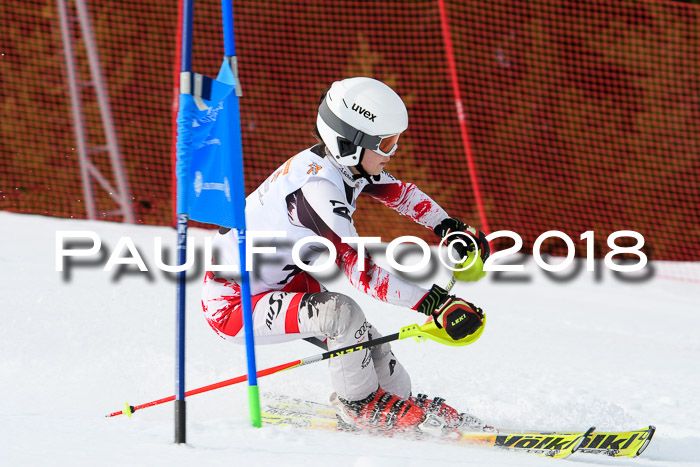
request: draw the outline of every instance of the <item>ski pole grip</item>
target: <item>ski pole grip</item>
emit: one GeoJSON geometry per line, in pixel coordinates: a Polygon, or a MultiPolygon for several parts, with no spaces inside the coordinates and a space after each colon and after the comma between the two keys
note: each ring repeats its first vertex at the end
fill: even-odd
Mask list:
{"type": "Polygon", "coordinates": [[[411,325],[405,326],[400,329],[398,338],[399,340],[411,337],[418,337],[420,334],[420,328],[416,323],[411,325]]]}

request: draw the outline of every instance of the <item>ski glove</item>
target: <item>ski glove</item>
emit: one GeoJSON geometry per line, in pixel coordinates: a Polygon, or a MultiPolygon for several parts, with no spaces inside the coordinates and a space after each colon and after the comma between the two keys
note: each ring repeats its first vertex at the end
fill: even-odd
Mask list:
{"type": "Polygon", "coordinates": [[[433,285],[428,293],[419,303],[417,307],[417,311],[432,317],[438,328],[444,328],[448,335],[454,340],[458,340],[463,338],[476,332],[483,323],[484,314],[482,309],[453,295],[449,295],[446,291],[437,285],[433,285]]]}
{"type": "Polygon", "coordinates": [[[468,252],[474,251],[475,243],[478,248],[482,261],[485,263],[490,254],[490,247],[484,232],[467,225],[458,219],[454,218],[446,218],[432,230],[442,239],[452,233],[457,232],[458,234],[450,236],[446,244],[453,245],[460,257],[465,258],[468,252]]]}

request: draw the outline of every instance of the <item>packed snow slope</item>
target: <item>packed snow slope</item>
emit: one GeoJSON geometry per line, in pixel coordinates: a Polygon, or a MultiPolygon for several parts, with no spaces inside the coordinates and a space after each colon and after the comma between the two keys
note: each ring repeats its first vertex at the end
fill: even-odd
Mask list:
{"type": "MultiPolygon", "coordinates": [[[[490,276],[476,284],[458,283],[453,292],[483,307],[489,319],[485,334],[475,345],[458,348],[405,340],[394,343],[394,351],[412,374],[414,391],[443,396],[458,409],[468,410],[500,428],[582,430],[594,424],[600,430],[636,429],[653,423],[658,433],[642,458],[616,459],[582,455],[556,460],[489,449],[276,427],[253,428],[249,426],[245,384],[229,387],[188,398],[188,445],[174,445],[173,405],[166,404],[138,411],[133,417],[104,418],[106,414],[121,409],[126,400],[133,406],[174,394],[175,283],[154,266],[154,237],[163,237],[166,264],[172,263],[175,232],[169,228],[49,218],[0,212],[0,282],[2,289],[0,316],[0,465],[7,466],[279,466],[323,465],[364,467],[552,465],[562,463],[632,466],[700,466],[700,284],[662,279],[657,271],[675,266],[653,262],[647,280],[623,282],[598,262],[598,273],[564,271],[570,278],[549,278],[529,260],[524,273],[490,276]],[[94,231],[102,240],[101,257],[75,258],[75,266],[56,272],[56,231],[94,231]],[[131,237],[149,270],[146,274],[133,266],[102,271],[121,237],[131,237]]],[[[187,389],[193,388],[245,374],[244,348],[218,338],[201,314],[199,293],[203,262],[199,255],[187,287],[187,389]]],[[[259,379],[262,394],[281,394],[324,402],[331,391],[324,361],[259,379]]],[[[328,279],[330,289],[349,293],[363,306],[369,319],[385,335],[405,325],[423,321],[415,312],[381,304],[352,289],[342,276],[328,279]]],[[[318,349],[303,341],[257,347],[258,369],[265,368],[319,353],[318,349]]],[[[432,267],[414,280],[425,285],[446,283],[449,276],[442,268],[432,267]]],[[[199,249],[211,231],[190,231],[199,249]]],[[[379,263],[384,264],[380,252],[372,250],[379,263]]]]}

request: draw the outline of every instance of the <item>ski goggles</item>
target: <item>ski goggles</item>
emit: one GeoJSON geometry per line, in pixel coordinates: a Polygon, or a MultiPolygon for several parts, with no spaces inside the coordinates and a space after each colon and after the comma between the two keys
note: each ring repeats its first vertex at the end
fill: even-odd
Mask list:
{"type": "Polygon", "coordinates": [[[393,155],[396,150],[398,146],[398,142],[400,134],[395,135],[387,136],[381,138],[380,142],[377,148],[373,150],[380,154],[385,156],[389,156],[393,155]]]}
{"type": "Polygon", "coordinates": [[[369,135],[355,128],[342,120],[331,111],[325,99],[324,99],[319,107],[319,115],[328,126],[334,131],[340,135],[353,145],[372,150],[386,157],[393,155],[398,147],[398,141],[400,134],[381,136],[377,136],[369,135]]]}

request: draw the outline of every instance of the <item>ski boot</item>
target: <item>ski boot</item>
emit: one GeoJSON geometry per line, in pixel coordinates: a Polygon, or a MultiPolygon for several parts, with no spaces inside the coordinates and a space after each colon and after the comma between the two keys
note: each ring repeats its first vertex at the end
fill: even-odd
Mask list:
{"type": "Polygon", "coordinates": [[[334,392],[329,399],[335,411],[339,422],[337,426],[338,430],[348,431],[367,430],[383,432],[387,434],[413,432],[420,430],[419,426],[423,423],[426,417],[424,411],[410,400],[404,399],[378,388],[379,389],[364,399],[357,401],[347,401],[339,397],[334,392]]]}
{"type": "Polygon", "coordinates": [[[496,432],[495,428],[486,424],[477,417],[466,413],[460,413],[455,409],[445,403],[445,399],[438,397],[430,400],[426,394],[419,394],[409,399],[427,414],[434,414],[443,419],[448,427],[459,432],[496,432]]]}

